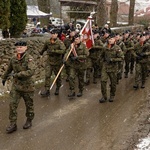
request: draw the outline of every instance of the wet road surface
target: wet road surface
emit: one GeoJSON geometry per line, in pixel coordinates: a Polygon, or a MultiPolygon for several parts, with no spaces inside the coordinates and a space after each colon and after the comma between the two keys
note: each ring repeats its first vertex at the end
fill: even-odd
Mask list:
{"type": "Polygon", "coordinates": [[[108,102],[101,105],[98,100],[101,98],[100,85],[100,81],[96,84],[91,84],[85,87],[84,95],[80,98],[76,98],[70,101],[67,96],[69,91],[68,85],[64,80],[63,85],[61,88],[59,96],[54,96],[55,86],[51,92],[51,96],[47,98],[41,98],[39,94],[40,89],[37,89],[35,95],[35,118],[33,121],[33,125],[31,129],[25,130],[22,127],[26,120],[25,115],[25,108],[23,100],[20,103],[18,109],[18,130],[11,134],[6,134],[5,129],[7,125],[9,125],[8,115],[9,105],[9,99],[0,101],[0,150],[122,150],[126,145],[126,141],[132,134],[137,123],[140,110],[142,106],[150,96],[150,80],[147,81],[145,89],[140,89],[136,91],[132,88],[134,83],[134,74],[127,79],[122,79],[121,83],[117,86],[117,90],[115,100],[113,103],[108,102]]]}

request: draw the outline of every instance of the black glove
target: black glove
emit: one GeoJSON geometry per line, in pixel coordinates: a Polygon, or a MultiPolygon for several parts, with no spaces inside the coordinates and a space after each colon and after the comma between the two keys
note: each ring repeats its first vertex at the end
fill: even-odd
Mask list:
{"type": "Polygon", "coordinates": [[[5,84],[6,80],[4,78],[2,81],[2,85],[5,86],[5,84]]]}
{"type": "Polygon", "coordinates": [[[73,60],[78,60],[78,56],[73,56],[75,57],[71,57],[71,61],[72,60],[75,61],[73,60]]]}
{"type": "Polygon", "coordinates": [[[135,57],[139,60],[142,60],[142,57],[139,55],[138,55],[135,57]]]}
{"type": "Polygon", "coordinates": [[[64,63],[62,64],[66,64],[66,60],[64,58],[62,62],[64,63]]]}
{"type": "Polygon", "coordinates": [[[144,54],[143,52],[139,54],[141,57],[145,56],[145,52],[144,54]]]}

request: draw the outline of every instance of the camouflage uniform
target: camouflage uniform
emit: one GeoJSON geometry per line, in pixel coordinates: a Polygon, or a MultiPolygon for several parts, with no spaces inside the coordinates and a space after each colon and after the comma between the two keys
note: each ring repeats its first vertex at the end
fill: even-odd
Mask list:
{"type": "MultiPolygon", "coordinates": [[[[67,38],[64,40],[64,44],[66,47],[66,49],[69,49],[70,45],[72,44],[74,39],[72,38],[67,38]]],[[[70,80],[69,79],[70,68],[69,61],[67,61],[65,65],[65,69],[66,71],[67,77],[66,81],[70,80]]]]}
{"type": "MultiPolygon", "coordinates": [[[[77,59],[73,60],[74,56],[73,53],[71,53],[68,60],[70,65],[70,71],[69,82],[70,90],[74,92],[71,93],[74,93],[75,89],[75,78],[77,74],[79,84],[78,85],[79,91],[81,94],[84,88],[84,74],[86,67],[86,60],[88,53],[87,49],[86,48],[85,44],[81,43],[77,45],[76,45],[75,49],[77,54],[77,59]]],[[[68,54],[70,50],[71,49],[68,49],[66,54],[65,55],[64,60],[68,54]]]]}
{"type": "MultiPolygon", "coordinates": [[[[65,46],[62,41],[61,42],[58,38],[54,40],[54,41],[50,39],[46,41],[42,50],[40,53],[41,55],[46,51],[48,56],[46,61],[45,68],[45,90],[49,90],[50,88],[51,78],[53,71],[56,76],[62,64],[62,57],[65,52],[65,46]]],[[[58,79],[57,77],[56,85],[58,89],[60,88],[61,84],[61,76],[59,75],[58,79]]]]}
{"type": "Polygon", "coordinates": [[[131,65],[131,51],[134,50],[134,45],[133,41],[129,38],[122,41],[124,42],[126,47],[125,56],[125,76],[127,79],[129,71],[129,70],[132,71],[133,67],[133,65],[131,65]]]}
{"type": "Polygon", "coordinates": [[[16,56],[12,57],[12,58],[5,73],[4,72],[3,80],[6,80],[11,72],[14,71],[13,78],[12,88],[10,94],[11,99],[10,100],[10,109],[9,116],[10,122],[16,124],[17,118],[17,108],[21,97],[23,98],[26,106],[26,117],[31,120],[34,118],[34,109],[33,105],[34,87],[34,81],[32,76],[34,75],[35,69],[35,64],[33,59],[26,51],[21,58],[19,61],[16,56]]]}
{"type": "Polygon", "coordinates": [[[118,45],[114,45],[110,48],[107,48],[107,45],[105,48],[102,55],[103,59],[103,63],[101,79],[101,87],[102,97],[103,95],[102,100],[103,98],[105,102],[107,99],[107,82],[109,77],[111,83],[110,84],[110,99],[114,97],[115,96],[117,80],[118,63],[119,62],[123,61],[124,57],[124,55],[121,49],[118,45]]]}
{"type": "Polygon", "coordinates": [[[135,45],[135,50],[137,50],[133,52],[133,54],[136,58],[136,64],[135,68],[136,72],[135,77],[135,83],[134,88],[136,88],[137,89],[141,81],[141,88],[144,88],[145,83],[147,74],[148,66],[147,67],[148,63],[148,58],[150,55],[150,44],[145,42],[142,45],[140,42],[135,45]]]}
{"type": "Polygon", "coordinates": [[[94,70],[93,77],[93,83],[96,83],[96,78],[97,78],[99,74],[99,70],[101,75],[102,61],[100,60],[101,56],[103,47],[103,44],[101,40],[99,39],[95,39],[94,41],[94,45],[89,51],[89,55],[87,59],[87,63],[86,78],[86,83],[89,83],[90,82],[90,78],[91,70],[94,69],[93,72],[94,70]]]}
{"type": "MultiPolygon", "coordinates": [[[[117,84],[121,78],[122,80],[123,68],[124,63],[125,62],[121,61],[119,62],[118,63],[118,67],[117,80],[117,84]]],[[[125,45],[123,41],[120,40],[116,42],[116,46],[117,44],[121,49],[123,53],[124,53],[126,49],[125,45]]]]}

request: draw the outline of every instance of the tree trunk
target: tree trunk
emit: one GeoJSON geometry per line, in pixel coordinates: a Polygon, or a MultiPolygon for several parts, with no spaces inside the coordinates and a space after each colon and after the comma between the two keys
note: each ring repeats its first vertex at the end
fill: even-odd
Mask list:
{"type": "Polygon", "coordinates": [[[135,4],[135,0],[130,0],[130,4],[129,13],[129,21],[128,19],[129,25],[133,25],[134,23],[134,10],[135,4]]]}
{"type": "Polygon", "coordinates": [[[118,6],[118,0],[112,0],[110,12],[110,27],[115,27],[117,24],[117,20],[118,6]]]}
{"type": "Polygon", "coordinates": [[[104,26],[104,25],[107,21],[108,15],[107,17],[106,8],[106,0],[99,0],[97,8],[97,25],[100,27],[104,26]]]}
{"type": "MultiPolygon", "coordinates": [[[[50,0],[37,0],[39,9],[40,10],[44,12],[49,14],[50,12],[50,0]]],[[[40,18],[41,26],[48,25],[49,19],[49,17],[45,17],[47,18],[40,18]]]]}

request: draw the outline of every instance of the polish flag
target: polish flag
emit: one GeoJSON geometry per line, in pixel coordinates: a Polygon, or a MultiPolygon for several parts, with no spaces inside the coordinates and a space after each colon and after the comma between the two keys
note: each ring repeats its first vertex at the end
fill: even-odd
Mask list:
{"type": "Polygon", "coordinates": [[[92,46],[93,46],[94,42],[92,30],[92,19],[91,21],[92,17],[90,16],[89,16],[86,23],[85,24],[80,33],[82,40],[82,41],[86,46],[89,50],[92,46]]]}

